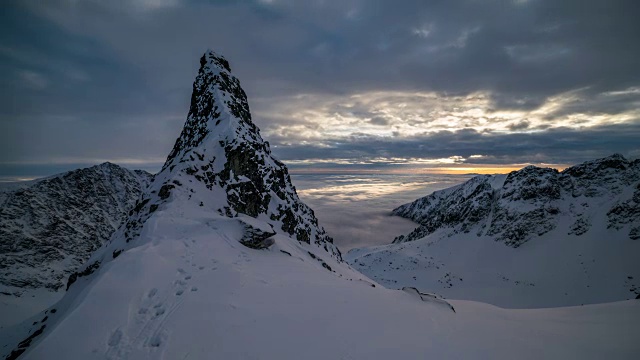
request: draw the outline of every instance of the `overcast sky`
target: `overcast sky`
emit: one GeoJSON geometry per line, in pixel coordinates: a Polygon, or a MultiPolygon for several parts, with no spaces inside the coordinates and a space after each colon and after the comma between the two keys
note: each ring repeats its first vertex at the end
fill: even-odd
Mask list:
{"type": "Polygon", "coordinates": [[[253,118],[276,155],[296,171],[360,171],[449,168],[472,170],[481,167],[518,166],[525,163],[567,165],[618,152],[633,158],[640,156],[640,1],[606,0],[471,0],[467,1],[403,0],[262,0],[250,1],[160,0],[29,0],[1,2],[0,20],[0,175],[31,171],[34,167],[62,169],[108,160],[133,167],[159,170],[186,120],[192,85],[202,54],[208,47],[226,56],[248,95],[253,118]]]}

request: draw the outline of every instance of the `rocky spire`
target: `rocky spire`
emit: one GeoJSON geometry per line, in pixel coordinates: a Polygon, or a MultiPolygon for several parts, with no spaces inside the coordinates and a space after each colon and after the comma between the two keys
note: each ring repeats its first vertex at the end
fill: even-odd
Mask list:
{"type": "Polygon", "coordinates": [[[232,75],[228,61],[223,57],[210,50],[208,50],[200,59],[201,66],[194,83],[190,107],[187,120],[180,136],[177,140],[163,168],[170,166],[177,161],[183,161],[205,144],[205,140],[233,142],[239,134],[244,140],[256,143],[263,143],[258,129],[252,121],[246,95],[240,85],[239,80],[232,75]]]}
{"type": "MultiPolygon", "coordinates": [[[[185,125],[154,184],[156,191],[149,194],[149,199],[141,199],[141,205],[134,212],[149,214],[173,199],[181,191],[189,201],[197,202],[223,215],[234,217],[241,213],[262,220],[273,226],[275,230],[286,233],[301,242],[316,244],[337,258],[341,258],[339,250],[333,245],[333,241],[319,224],[312,210],[299,200],[285,165],[273,157],[268,143],[261,138],[258,127],[252,122],[246,95],[240,85],[239,80],[232,75],[228,61],[209,49],[200,60],[201,66],[194,82],[190,108],[185,125]],[[223,196],[202,196],[203,186],[211,192],[218,194],[224,191],[223,196]]],[[[134,218],[130,229],[139,228],[147,218],[134,218]]],[[[127,238],[132,239],[133,235],[129,234],[127,238]]]]}

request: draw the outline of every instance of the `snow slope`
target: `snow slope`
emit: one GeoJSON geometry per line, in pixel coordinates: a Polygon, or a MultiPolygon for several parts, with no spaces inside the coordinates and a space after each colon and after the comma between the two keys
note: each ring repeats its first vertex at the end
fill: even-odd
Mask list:
{"type": "Polygon", "coordinates": [[[411,219],[421,224],[412,233],[395,238],[394,244],[353,250],[346,255],[348,262],[368,276],[391,288],[410,286],[444,295],[449,298],[482,301],[505,307],[524,308],[566,306],[634,299],[640,294],[640,267],[637,262],[640,246],[634,235],[640,227],[640,160],[630,161],[618,155],[585,163],[560,171],[530,167],[506,175],[478,176],[460,185],[437,192],[395,209],[394,213],[411,219]]]}
{"type": "Polygon", "coordinates": [[[410,289],[403,291],[385,289],[348,266],[315,219],[312,211],[298,200],[284,165],[273,158],[248,117],[246,100],[225,59],[209,50],[203,57],[194,88],[192,107],[183,131],[165,165],[131,212],[128,221],[70,278],[67,294],[55,305],[18,326],[0,331],[0,352],[7,359],[224,359],[409,359],[433,357],[458,358],[600,358],[605,357],[632,358],[640,348],[635,339],[639,336],[640,302],[632,301],[589,307],[525,311],[504,310],[489,305],[460,301],[450,303],[410,289]]]}
{"type": "Polygon", "coordinates": [[[34,318],[38,329],[46,325],[45,331],[51,330],[42,341],[34,343],[23,359],[49,359],[52,354],[61,359],[409,359],[424,358],[525,359],[602,358],[633,359],[640,349],[638,323],[640,319],[640,301],[568,308],[529,310],[507,310],[476,302],[450,301],[456,312],[402,291],[385,289],[332,258],[323,258],[333,271],[328,270],[307,255],[309,250],[322,257],[316,247],[279,235],[269,250],[248,249],[237,242],[241,232],[235,220],[211,213],[196,206],[187,205],[160,211],[148,221],[138,247],[127,251],[100,269],[96,276],[73,286],[63,300],[47,313],[34,318]]]}

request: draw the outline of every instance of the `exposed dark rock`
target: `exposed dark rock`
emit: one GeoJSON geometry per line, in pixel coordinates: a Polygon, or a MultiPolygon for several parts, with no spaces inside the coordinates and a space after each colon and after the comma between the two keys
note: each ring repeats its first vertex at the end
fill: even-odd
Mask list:
{"type": "Polygon", "coordinates": [[[448,302],[441,297],[435,294],[427,293],[420,292],[417,288],[413,287],[403,287],[401,290],[408,293],[418,297],[421,300],[425,302],[430,302],[441,305],[444,305],[455,313],[456,312],[453,306],[448,302]]]}
{"type": "Polygon", "coordinates": [[[20,355],[26,351],[31,344],[32,340],[36,338],[37,336],[41,335],[46,327],[46,325],[42,325],[40,328],[35,331],[24,340],[20,342],[16,349],[12,350],[12,351],[5,359],[9,360],[13,360],[17,359],[20,355]]]}
{"type": "Polygon", "coordinates": [[[66,290],[68,290],[72,284],[76,282],[79,277],[82,277],[87,276],[91,274],[100,267],[100,261],[96,261],[85,267],[82,271],[78,272],[74,272],[69,278],[67,284],[66,290]]]}
{"type": "Polygon", "coordinates": [[[261,229],[253,226],[247,223],[248,222],[241,221],[244,228],[244,233],[240,241],[244,246],[254,249],[263,249],[267,248],[271,246],[275,243],[274,239],[272,238],[276,233],[272,228],[268,229],[261,229]]]}
{"type": "Polygon", "coordinates": [[[571,227],[569,232],[568,235],[575,235],[579,236],[587,232],[591,227],[591,222],[587,220],[583,217],[578,217],[571,227]]]}
{"type": "Polygon", "coordinates": [[[159,198],[163,200],[166,200],[170,195],[170,193],[171,189],[175,188],[175,186],[171,184],[164,184],[160,189],[158,193],[159,198]]]}
{"type": "Polygon", "coordinates": [[[586,162],[559,172],[555,170],[529,166],[509,174],[501,181],[500,176],[477,176],[458,186],[439,191],[393,210],[393,214],[412,219],[421,225],[408,234],[396,237],[393,242],[398,243],[420,239],[441,229],[452,235],[474,231],[479,236],[489,236],[509,246],[518,247],[535,237],[542,235],[557,228],[561,216],[570,218],[572,223],[567,234],[578,236],[585,234],[591,227],[591,218],[585,215],[592,197],[600,197],[604,199],[622,197],[607,213],[608,227],[615,229],[629,228],[629,239],[640,239],[640,160],[629,161],[620,155],[616,154],[607,158],[586,162]],[[631,188],[635,190],[631,197],[624,199],[624,190],[631,188]]]}

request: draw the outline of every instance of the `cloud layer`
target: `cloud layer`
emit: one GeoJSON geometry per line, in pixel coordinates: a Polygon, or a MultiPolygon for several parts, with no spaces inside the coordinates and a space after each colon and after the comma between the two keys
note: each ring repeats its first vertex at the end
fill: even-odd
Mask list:
{"type": "Polygon", "coordinates": [[[356,247],[389,244],[395,237],[410,232],[418,225],[409,220],[391,215],[391,210],[400,205],[413,201],[434,191],[449,187],[466,181],[470,176],[452,175],[433,176],[393,175],[294,175],[292,179],[302,200],[312,207],[321,224],[339,247],[344,252],[356,247]]]}
{"type": "Polygon", "coordinates": [[[85,163],[109,160],[132,164],[161,164],[184,122],[199,55],[208,47],[226,55],[248,94],[254,119],[278,156],[298,170],[312,167],[381,170],[404,168],[507,166],[528,163],[565,165],[617,152],[633,157],[640,156],[640,73],[637,62],[640,55],[639,3],[631,0],[591,1],[514,0],[478,1],[381,1],[371,0],[319,1],[237,1],[127,0],[108,2],[90,0],[58,0],[7,2],[0,17],[0,93],[0,164],[85,163]]]}

